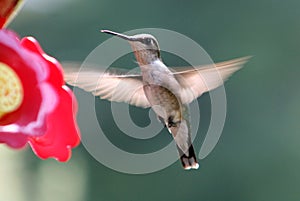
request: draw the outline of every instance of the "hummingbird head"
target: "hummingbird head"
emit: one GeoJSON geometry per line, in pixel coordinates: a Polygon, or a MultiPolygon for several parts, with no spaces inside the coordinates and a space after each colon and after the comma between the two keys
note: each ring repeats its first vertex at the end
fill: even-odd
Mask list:
{"type": "Polygon", "coordinates": [[[147,65],[158,59],[161,59],[160,54],[159,45],[158,47],[158,42],[155,37],[149,34],[139,34],[131,36],[127,36],[127,35],[115,32],[108,30],[101,30],[101,32],[111,34],[119,37],[128,41],[130,44],[134,52],[136,58],[139,65],[147,65]]]}

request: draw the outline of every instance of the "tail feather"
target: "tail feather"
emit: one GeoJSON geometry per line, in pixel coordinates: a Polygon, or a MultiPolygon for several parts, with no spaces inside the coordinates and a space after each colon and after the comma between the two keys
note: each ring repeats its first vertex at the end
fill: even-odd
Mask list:
{"type": "Polygon", "coordinates": [[[196,158],[194,150],[193,145],[190,145],[190,146],[188,150],[187,154],[183,153],[183,151],[177,146],[178,151],[180,156],[180,158],[183,168],[187,170],[192,169],[198,169],[199,167],[199,165],[196,158]]]}
{"type": "Polygon", "coordinates": [[[186,105],[182,105],[182,117],[181,121],[177,122],[167,122],[169,132],[172,133],[174,139],[176,143],[181,162],[183,166],[183,168],[187,170],[192,169],[198,169],[199,165],[197,161],[194,149],[192,144],[191,137],[191,130],[189,118],[188,106],[186,105]]]}

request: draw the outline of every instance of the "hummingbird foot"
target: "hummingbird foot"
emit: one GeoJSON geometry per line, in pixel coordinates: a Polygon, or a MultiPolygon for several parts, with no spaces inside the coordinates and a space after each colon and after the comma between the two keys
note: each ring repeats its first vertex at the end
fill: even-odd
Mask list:
{"type": "Polygon", "coordinates": [[[168,128],[174,127],[178,127],[176,126],[182,122],[180,121],[174,122],[174,117],[173,116],[169,116],[167,124],[168,124],[168,128]]]}

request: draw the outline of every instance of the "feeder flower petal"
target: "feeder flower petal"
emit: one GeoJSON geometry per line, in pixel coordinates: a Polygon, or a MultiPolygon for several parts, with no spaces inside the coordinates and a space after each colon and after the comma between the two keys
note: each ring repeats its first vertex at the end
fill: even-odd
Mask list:
{"type": "Polygon", "coordinates": [[[4,143],[13,148],[23,148],[28,141],[36,155],[44,159],[51,157],[61,161],[65,161],[69,159],[71,152],[71,148],[77,146],[80,140],[79,135],[79,131],[75,120],[75,116],[77,111],[77,103],[70,89],[65,86],[63,79],[63,74],[62,69],[58,61],[44,53],[39,44],[33,37],[26,37],[20,40],[14,32],[2,29],[0,32],[0,143],[4,143]]]}

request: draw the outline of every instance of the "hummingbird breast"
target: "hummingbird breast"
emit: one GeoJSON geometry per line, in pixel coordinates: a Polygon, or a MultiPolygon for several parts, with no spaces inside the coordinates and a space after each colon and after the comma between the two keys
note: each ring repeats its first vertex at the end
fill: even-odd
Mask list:
{"type": "Polygon", "coordinates": [[[181,104],[179,99],[168,89],[162,86],[158,85],[152,85],[148,84],[150,85],[144,85],[144,91],[148,100],[156,114],[164,119],[167,124],[167,121],[171,121],[176,123],[181,121],[181,114],[180,110],[181,104]]]}
{"type": "Polygon", "coordinates": [[[178,82],[174,77],[170,70],[166,67],[162,61],[157,59],[153,62],[149,64],[145,65],[141,65],[142,74],[144,85],[144,91],[147,98],[153,109],[157,115],[163,118],[167,122],[169,118],[174,122],[181,122],[181,101],[179,98],[179,92],[180,86],[178,82]]]}

